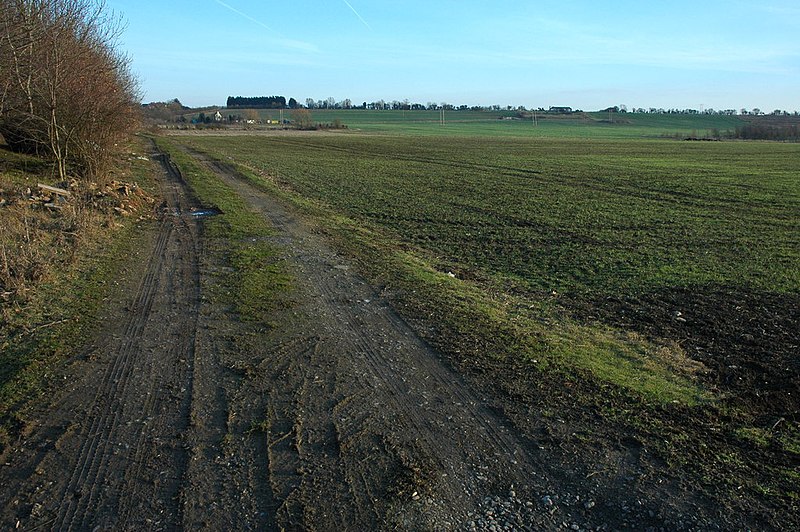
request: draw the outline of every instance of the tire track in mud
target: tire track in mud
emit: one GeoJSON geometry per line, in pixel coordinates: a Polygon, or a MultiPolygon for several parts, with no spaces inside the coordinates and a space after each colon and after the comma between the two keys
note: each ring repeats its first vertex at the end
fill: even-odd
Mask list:
{"type": "MultiPolygon", "coordinates": [[[[131,383],[130,374],[133,368],[132,359],[138,351],[140,337],[147,324],[158,287],[157,282],[163,264],[160,259],[152,260],[140,287],[138,296],[132,307],[132,319],[127,325],[123,333],[123,342],[102,380],[93,401],[95,412],[82,444],[55,518],[60,528],[72,529],[78,526],[82,527],[88,510],[93,504],[100,486],[97,478],[104,476],[109,458],[109,446],[116,431],[121,413],[120,398],[126,394],[131,383]],[[90,489],[87,495],[80,492],[85,486],[90,489]],[[76,497],[68,494],[81,494],[76,497]]],[[[162,257],[173,228],[162,221],[157,242],[152,257],[162,257]]]]}
{"type": "Polygon", "coordinates": [[[158,225],[141,274],[128,272],[133,279],[140,275],[138,285],[126,308],[111,307],[95,346],[57,370],[68,386],[52,398],[51,411],[43,415],[38,427],[11,457],[10,465],[21,473],[3,486],[0,494],[7,497],[2,509],[2,523],[12,527],[75,530],[144,528],[158,530],[178,528],[182,522],[180,496],[188,456],[181,439],[187,427],[193,379],[194,346],[199,304],[199,274],[197,266],[198,223],[189,217],[185,187],[162,159],[166,180],[161,181],[164,201],[160,208],[158,225]]]}
{"type": "MultiPolygon", "coordinates": [[[[233,168],[187,148],[187,152],[208,167],[258,211],[267,216],[280,235],[275,238],[287,243],[287,257],[303,288],[304,313],[306,338],[318,338],[313,351],[321,364],[315,367],[329,401],[308,402],[298,390],[308,385],[310,372],[297,369],[274,392],[273,401],[283,401],[285,418],[316,417],[316,425],[333,427],[332,433],[322,429],[323,439],[335,437],[338,445],[327,447],[328,452],[337,451],[337,458],[301,454],[298,441],[296,458],[302,464],[298,478],[292,478],[290,515],[281,524],[316,528],[305,514],[314,500],[318,514],[327,511],[325,525],[333,525],[335,504],[354,506],[338,515],[350,515],[343,528],[367,527],[457,528],[488,494],[506,494],[511,486],[534,497],[543,487],[536,464],[508,422],[498,417],[435,352],[426,346],[384,300],[313,232],[274,201],[248,183],[233,168]],[[333,478],[338,474],[337,489],[323,490],[329,497],[321,497],[314,477],[333,478]]],[[[308,352],[298,348],[291,364],[309,364],[308,352]]],[[[287,496],[277,489],[275,499],[285,502],[287,496]]],[[[321,445],[305,451],[321,454],[321,445]]],[[[301,429],[294,428],[294,438],[300,440],[301,429]]]]}
{"type": "MultiPolygon", "coordinates": [[[[403,457],[411,468],[422,470],[424,488],[446,503],[447,510],[463,518],[473,507],[479,494],[485,493],[487,485],[500,482],[509,486],[527,483],[533,467],[520,466],[519,456],[522,452],[519,443],[509,436],[509,430],[470,392],[461,378],[445,368],[441,362],[408,328],[391,310],[384,306],[376,315],[363,316],[361,312],[343,312],[337,317],[344,328],[341,340],[344,352],[358,353],[370,375],[362,374],[362,383],[372,390],[372,396],[379,401],[381,408],[394,414],[390,437],[407,452],[403,457]],[[395,331],[401,337],[388,340],[373,337],[375,329],[395,331]],[[492,471],[504,474],[489,478],[480,474],[479,468],[488,462],[492,471]],[[454,441],[459,435],[459,426],[464,427],[465,440],[461,445],[443,444],[443,440],[454,441]]],[[[324,303],[337,302],[337,289],[330,277],[316,277],[315,282],[321,289],[324,303]]]]}
{"type": "MultiPolygon", "coordinates": [[[[130,309],[131,321],[126,324],[120,347],[113,346],[114,360],[103,379],[93,402],[95,406],[92,421],[66,488],[55,520],[65,529],[88,529],[96,517],[98,500],[111,472],[112,447],[120,431],[121,419],[125,413],[126,399],[132,394],[143,393],[144,401],[136,419],[127,419],[126,424],[142,424],[125,471],[125,495],[118,498],[114,519],[118,523],[136,522],[138,509],[132,504],[140,497],[150,501],[158,491],[141,486],[140,479],[153,476],[154,471],[144,471],[150,465],[151,445],[172,432],[168,426],[176,418],[163,415],[161,388],[164,382],[166,368],[154,358],[158,357],[180,368],[176,375],[184,395],[181,399],[178,419],[185,425],[187,417],[192,378],[194,341],[199,297],[199,275],[197,269],[196,226],[184,217],[188,209],[174,173],[162,158],[162,165],[172,178],[172,183],[161,188],[165,197],[157,239],[136,299],[130,309]],[[153,305],[160,295],[178,314],[171,316],[172,327],[166,330],[156,330],[152,320],[158,320],[161,311],[153,313],[153,305]],[[144,344],[152,342],[162,334],[173,339],[162,344],[164,352],[150,349],[151,360],[137,358],[142,354],[144,344]],[[172,270],[178,256],[183,256],[184,269],[172,270]],[[131,374],[138,369],[143,373],[135,377],[131,374]]],[[[180,484],[186,463],[170,463],[174,469],[165,484],[180,484]]],[[[173,506],[168,514],[174,519],[173,523],[180,523],[180,509],[173,506]]],[[[172,498],[178,491],[178,486],[172,486],[172,498]]],[[[162,483],[156,475],[155,485],[162,483]]]]}

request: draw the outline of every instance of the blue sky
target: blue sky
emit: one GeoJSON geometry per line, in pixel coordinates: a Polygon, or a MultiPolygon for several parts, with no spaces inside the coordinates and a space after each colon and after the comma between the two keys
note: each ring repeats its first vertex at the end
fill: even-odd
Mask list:
{"type": "Polygon", "coordinates": [[[119,44],[132,58],[134,70],[141,80],[145,102],[176,98],[191,106],[224,104],[227,96],[283,95],[304,102],[306,98],[361,101],[401,100],[476,105],[570,106],[587,110],[622,104],[632,107],[747,108],[800,110],[800,3],[795,0],[676,0],[644,1],[560,0],[514,1],[430,0],[426,1],[332,0],[277,2],[265,0],[108,0],[107,7],[126,18],[127,28],[119,44]]]}

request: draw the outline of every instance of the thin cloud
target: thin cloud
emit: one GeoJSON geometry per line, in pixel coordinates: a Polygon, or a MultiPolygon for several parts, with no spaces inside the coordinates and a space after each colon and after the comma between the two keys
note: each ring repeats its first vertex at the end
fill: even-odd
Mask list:
{"type": "Polygon", "coordinates": [[[286,38],[280,33],[261,21],[252,17],[249,15],[220,0],[214,0],[217,4],[246,19],[266,29],[277,37],[276,42],[283,47],[295,49],[303,51],[316,53],[320,50],[313,44],[301,41],[286,38]]]}
{"type": "Polygon", "coordinates": [[[343,0],[343,1],[353,12],[358,18],[368,29],[372,30],[371,26],[366,22],[356,10],[347,0],[343,0]]]}
{"type": "Polygon", "coordinates": [[[248,15],[224,2],[220,0],[213,0],[218,4],[248,20],[272,32],[275,32],[272,28],[260,21],[248,15]]]}

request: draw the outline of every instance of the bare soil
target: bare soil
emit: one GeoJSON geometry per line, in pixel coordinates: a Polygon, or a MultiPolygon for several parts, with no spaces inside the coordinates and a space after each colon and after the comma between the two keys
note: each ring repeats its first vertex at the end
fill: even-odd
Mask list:
{"type": "Polygon", "coordinates": [[[540,407],[547,399],[512,401],[536,393],[536,389],[512,389],[522,368],[486,365],[463,376],[421,339],[378,292],[302,218],[244,181],[232,168],[193,154],[274,224],[276,234],[264,236],[280,247],[296,281],[291,303],[277,308],[269,323],[244,323],[213,295],[228,267],[224,257],[212,250],[201,219],[188,215],[196,204],[177,170],[163,157],[163,203],[150,245],[121,282],[129,287],[125,300],[109,302],[102,333],[56,374],[63,383],[40,410],[40,419],[5,457],[0,488],[0,528],[87,530],[101,529],[436,530],[648,529],[720,529],[713,504],[679,486],[679,479],[655,473],[646,449],[634,439],[591,441],[596,436],[555,413],[544,423],[540,407]],[[590,441],[577,448],[567,442],[581,436],[590,441]],[[574,449],[593,449],[579,456],[574,449]]]}
{"type": "Polygon", "coordinates": [[[594,314],[600,314],[604,320],[626,329],[635,330],[653,338],[668,338],[677,341],[697,360],[701,361],[709,370],[703,377],[706,384],[722,394],[729,403],[744,407],[774,422],[781,418],[795,419],[800,411],[800,360],[797,355],[800,344],[800,295],[768,293],[731,287],[699,286],[646,294],[636,297],[607,299],[593,303],[594,314]]]}

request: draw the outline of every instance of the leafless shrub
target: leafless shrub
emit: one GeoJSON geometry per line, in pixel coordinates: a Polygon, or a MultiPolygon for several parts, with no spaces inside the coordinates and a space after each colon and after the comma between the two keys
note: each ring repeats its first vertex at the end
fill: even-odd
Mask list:
{"type": "Polygon", "coordinates": [[[64,180],[69,175],[95,180],[100,179],[115,155],[115,146],[138,126],[137,83],[130,71],[128,58],[117,50],[116,42],[122,27],[119,19],[108,13],[102,0],[0,0],[0,133],[12,149],[49,156],[54,162],[59,178],[64,180]]]}

